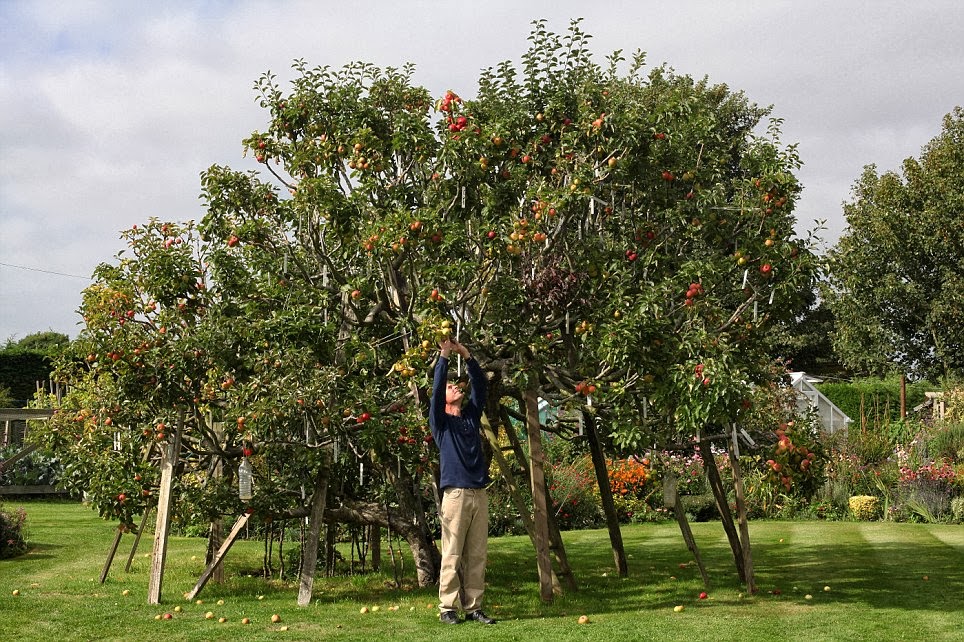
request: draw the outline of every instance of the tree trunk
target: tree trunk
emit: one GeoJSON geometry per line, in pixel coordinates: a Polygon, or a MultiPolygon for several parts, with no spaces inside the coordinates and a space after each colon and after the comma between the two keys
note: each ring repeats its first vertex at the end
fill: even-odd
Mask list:
{"type": "Polygon", "coordinates": [[[300,571],[299,591],[297,602],[299,606],[306,606],[310,603],[313,592],[313,583],[317,568],[317,554],[326,502],[330,467],[327,460],[323,459],[316,480],[312,497],[308,534],[302,552],[302,567],[300,571]]]}
{"type": "MultiPolygon", "coordinates": [[[[210,523],[207,552],[205,560],[206,564],[210,564],[223,543],[223,521],[219,518],[210,523]]],[[[218,565],[215,570],[211,578],[215,583],[220,584],[224,582],[224,570],[223,565],[218,565]]]]}
{"type": "Polygon", "coordinates": [[[325,511],[325,521],[329,523],[346,523],[364,525],[376,525],[390,529],[404,538],[409,545],[412,552],[417,574],[418,586],[424,588],[437,583],[441,560],[441,556],[434,539],[420,529],[418,525],[414,524],[410,513],[389,514],[384,507],[374,503],[352,502],[345,502],[342,506],[334,508],[330,507],[325,511]]]}
{"type": "Polygon", "coordinates": [[[614,503],[605,457],[595,426],[594,417],[583,411],[582,415],[583,423],[590,448],[590,452],[599,490],[601,502],[603,508],[615,563],[619,577],[628,577],[628,565],[622,538],[618,517],[614,503]]]}

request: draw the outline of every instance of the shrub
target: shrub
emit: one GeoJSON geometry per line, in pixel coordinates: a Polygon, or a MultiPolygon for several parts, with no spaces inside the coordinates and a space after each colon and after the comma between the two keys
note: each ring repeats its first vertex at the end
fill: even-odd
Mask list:
{"type": "Polygon", "coordinates": [[[548,470],[549,486],[552,503],[550,510],[555,514],[559,528],[563,530],[590,528],[600,525],[603,521],[596,491],[596,484],[593,474],[591,460],[587,455],[568,464],[557,465],[548,470]]]}
{"type": "MultiPolygon", "coordinates": [[[[508,489],[504,483],[492,484],[488,491],[489,517],[489,532],[490,536],[511,535],[525,535],[526,531],[523,521],[511,497],[508,489]]],[[[521,484],[520,490],[526,504],[527,510],[531,515],[532,504],[531,493],[528,484],[521,484]]]]}
{"type": "Polygon", "coordinates": [[[964,522],[964,496],[958,496],[951,501],[951,512],[954,520],[958,522],[964,522]]]}
{"type": "Polygon", "coordinates": [[[27,549],[24,527],[26,520],[26,513],[23,507],[18,507],[14,512],[7,511],[0,505],[0,559],[11,558],[23,554],[27,549]]]}
{"type": "MultiPolygon", "coordinates": [[[[656,483],[662,481],[665,470],[671,470],[677,478],[677,491],[680,496],[691,495],[701,495],[709,492],[709,488],[704,471],[702,457],[696,452],[686,454],[675,452],[663,452],[657,457],[653,458],[659,465],[652,468],[650,475],[656,483]]],[[[651,465],[648,461],[652,458],[648,455],[640,461],[645,465],[651,465]]]]}
{"type": "Polygon", "coordinates": [[[879,499],[875,496],[863,495],[849,497],[849,506],[851,513],[855,519],[862,521],[868,521],[873,520],[879,517],[880,509],[879,499]]]}
{"type": "Polygon", "coordinates": [[[898,507],[913,516],[919,517],[927,522],[937,521],[949,513],[951,506],[951,499],[954,495],[956,474],[954,468],[946,462],[925,465],[915,469],[909,468],[901,468],[897,488],[898,497],[897,501],[898,507]]]}
{"type": "Polygon", "coordinates": [[[935,459],[945,459],[952,462],[964,462],[964,423],[955,423],[934,431],[928,441],[928,455],[935,459]]]}

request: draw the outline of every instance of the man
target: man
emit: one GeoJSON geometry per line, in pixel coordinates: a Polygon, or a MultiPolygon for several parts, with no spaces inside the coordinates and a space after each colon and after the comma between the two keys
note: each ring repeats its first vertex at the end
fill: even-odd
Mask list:
{"type": "Polygon", "coordinates": [[[488,507],[485,486],[489,483],[488,466],[482,447],[481,418],[486,398],[486,378],[477,361],[471,357],[469,350],[458,342],[447,340],[440,344],[440,357],[435,369],[429,419],[432,434],[440,454],[440,488],[443,494],[440,518],[442,529],[442,556],[439,593],[440,622],[447,624],[459,624],[458,610],[464,610],[467,619],[486,624],[494,624],[495,620],[487,616],[482,610],[487,555],[488,507]],[[449,357],[454,351],[465,360],[470,382],[470,398],[463,408],[465,393],[461,384],[447,381],[449,357]]]}

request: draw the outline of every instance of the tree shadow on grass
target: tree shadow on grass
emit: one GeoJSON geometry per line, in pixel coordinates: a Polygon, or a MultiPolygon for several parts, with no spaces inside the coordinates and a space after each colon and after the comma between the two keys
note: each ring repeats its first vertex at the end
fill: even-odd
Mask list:
{"type": "MultiPolygon", "coordinates": [[[[754,598],[781,600],[791,603],[804,601],[806,594],[815,594],[830,586],[834,601],[860,604],[866,607],[912,611],[955,611],[964,608],[964,558],[958,550],[929,538],[870,543],[851,537],[833,542],[833,527],[824,533],[829,539],[791,544],[771,542],[769,537],[751,538],[757,592],[754,598]]],[[[631,555],[628,578],[618,578],[608,540],[598,535],[568,534],[567,551],[580,591],[567,594],[557,601],[559,605],[590,603],[598,610],[617,612],[666,608],[697,596],[704,587],[696,564],[680,538],[661,536],[626,543],[626,552],[631,555]]],[[[497,549],[498,559],[489,572],[489,581],[499,600],[519,605],[518,618],[542,617],[542,606],[533,603],[532,596],[539,592],[534,552],[526,539],[497,549]]],[[[710,578],[710,593],[721,598],[717,603],[739,603],[738,595],[746,589],[738,577],[726,538],[705,542],[697,540],[710,578]]]]}
{"type": "Polygon", "coordinates": [[[57,551],[66,548],[62,545],[46,543],[29,543],[27,551],[16,559],[24,560],[43,559],[51,559],[58,556],[57,551]]]}

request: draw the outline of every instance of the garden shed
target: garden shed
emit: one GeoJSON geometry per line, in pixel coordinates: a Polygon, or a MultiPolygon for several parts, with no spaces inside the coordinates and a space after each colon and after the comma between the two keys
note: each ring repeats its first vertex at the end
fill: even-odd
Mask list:
{"type": "Polygon", "coordinates": [[[846,432],[851,420],[846,414],[815,387],[815,383],[820,383],[822,379],[808,375],[804,371],[790,372],[791,385],[796,392],[798,409],[802,412],[811,409],[816,412],[826,432],[832,434],[841,431],[846,432]]]}

